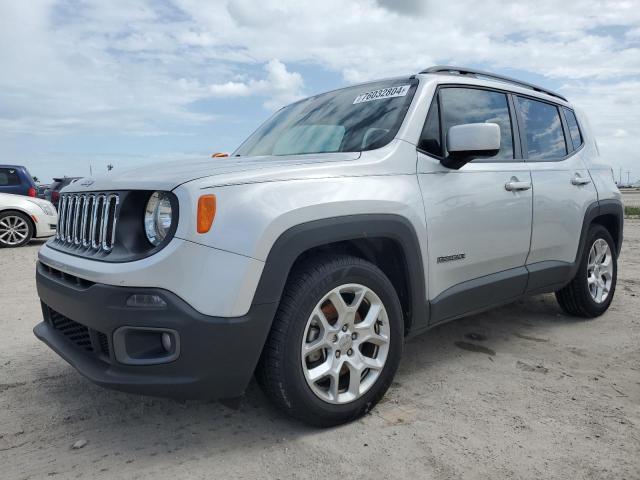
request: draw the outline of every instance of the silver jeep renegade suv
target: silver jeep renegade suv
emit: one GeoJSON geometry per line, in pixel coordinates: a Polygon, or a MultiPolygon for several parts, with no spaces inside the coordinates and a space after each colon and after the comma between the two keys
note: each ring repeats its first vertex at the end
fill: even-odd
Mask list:
{"type": "Polygon", "coordinates": [[[530,84],[484,72],[455,67],[432,67],[418,74],[348,87],[302,100],[276,112],[229,157],[144,168],[76,182],[62,191],[57,235],[40,249],[36,280],[45,320],[35,327],[34,334],[95,383],[125,391],[172,397],[232,399],[241,396],[254,373],[268,396],[286,412],[308,423],[325,426],[353,420],[373,407],[386,392],[398,367],[405,339],[438,324],[534,294],[553,292],[566,314],[593,318],[607,311],[614,294],[623,226],[623,209],[610,167],[603,164],[586,117],[562,96],[530,84]]]}

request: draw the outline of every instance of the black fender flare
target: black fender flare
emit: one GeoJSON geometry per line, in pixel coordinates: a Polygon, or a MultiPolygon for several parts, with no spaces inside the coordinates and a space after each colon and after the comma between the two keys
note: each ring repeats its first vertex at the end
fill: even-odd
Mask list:
{"type": "Polygon", "coordinates": [[[413,225],[403,216],[392,214],[359,214],[327,218],[308,222],[291,227],[279,236],[270,250],[251,305],[279,302],[292,267],[301,254],[310,249],[337,242],[360,239],[384,238],[397,242],[403,251],[408,282],[412,322],[411,331],[420,330],[428,324],[428,305],[426,299],[425,277],[419,240],[413,225]]]}
{"type": "Polygon", "coordinates": [[[574,277],[580,265],[580,261],[584,253],[584,249],[587,248],[586,243],[587,232],[590,226],[596,218],[605,215],[612,215],[616,220],[618,235],[617,241],[615,246],[618,257],[622,248],[624,217],[624,208],[622,202],[617,199],[605,199],[594,202],[588,206],[585,212],[578,248],[568,282],[574,277]]]}

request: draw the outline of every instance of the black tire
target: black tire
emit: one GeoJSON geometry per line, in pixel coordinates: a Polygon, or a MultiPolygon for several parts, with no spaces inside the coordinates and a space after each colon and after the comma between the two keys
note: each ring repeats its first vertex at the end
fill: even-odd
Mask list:
{"type": "Polygon", "coordinates": [[[378,267],[357,257],[331,254],[318,256],[304,262],[294,269],[288,280],[256,372],[258,383],[269,398],[281,409],[291,416],[313,426],[328,427],[351,421],[363,415],[376,405],[388,389],[398,368],[403,348],[403,313],[398,296],[392,284],[378,267]],[[350,283],[360,284],[374,291],[382,302],[388,314],[390,338],[386,362],[375,382],[361,397],[348,403],[336,404],[324,401],[314,393],[306,382],[300,357],[300,351],[307,322],[317,303],[332,289],[350,283]]]}
{"type": "Polygon", "coordinates": [[[6,211],[4,212],[0,212],[0,222],[11,217],[17,217],[21,219],[26,223],[27,227],[27,234],[25,238],[19,242],[14,244],[0,237],[0,248],[11,248],[18,247],[22,246],[26,244],[33,238],[34,232],[34,226],[32,221],[27,215],[17,211],[6,211]]]}
{"type": "Polygon", "coordinates": [[[587,235],[585,246],[577,273],[570,283],[560,290],[554,293],[558,302],[563,311],[570,315],[585,318],[593,318],[602,315],[609,307],[614,296],[617,278],[617,253],[614,241],[608,230],[603,226],[596,224],[592,224],[589,228],[587,235]],[[588,269],[588,261],[591,248],[599,238],[607,242],[611,255],[613,270],[611,285],[607,298],[602,303],[597,303],[592,297],[589,291],[587,279],[588,269]]]}

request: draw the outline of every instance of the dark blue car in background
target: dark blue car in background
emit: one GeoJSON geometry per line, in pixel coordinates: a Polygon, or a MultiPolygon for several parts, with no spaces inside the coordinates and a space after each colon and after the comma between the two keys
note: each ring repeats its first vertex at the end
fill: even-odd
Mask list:
{"type": "Polygon", "coordinates": [[[37,197],[37,187],[33,178],[24,166],[12,165],[6,165],[0,164],[0,193],[4,193],[22,195],[33,197],[37,197]]]}

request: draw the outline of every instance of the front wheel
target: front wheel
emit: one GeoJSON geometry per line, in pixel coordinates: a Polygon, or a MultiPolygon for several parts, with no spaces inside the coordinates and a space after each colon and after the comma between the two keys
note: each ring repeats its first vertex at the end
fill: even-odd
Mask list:
{"type": "Polygon", "coordinates": [[[600,316],[609,308],[614,295],[617,277],[617,259],[614,241],[607,229],[600,225],[594,224],[590,228],[587,234],[587,240],[586,247],[577,272],[572,281],[562,289],[556,292],[556,298],[562,309],[570,315],[589,318],[600,316]]]}
{"type": "Polygon", "coordinates": [[[403,321],[401,305],[393,285],[378,267],[359,258],[343,255],[326,255],[306,262],[296,268],[288,282],[257,370],[257,378],[265,393],[281,408],[294,417],[316,426],[332,426],[358,418],[372,408],[383,396],[391,384],[400,360],[403,344],[403,321]]]}

